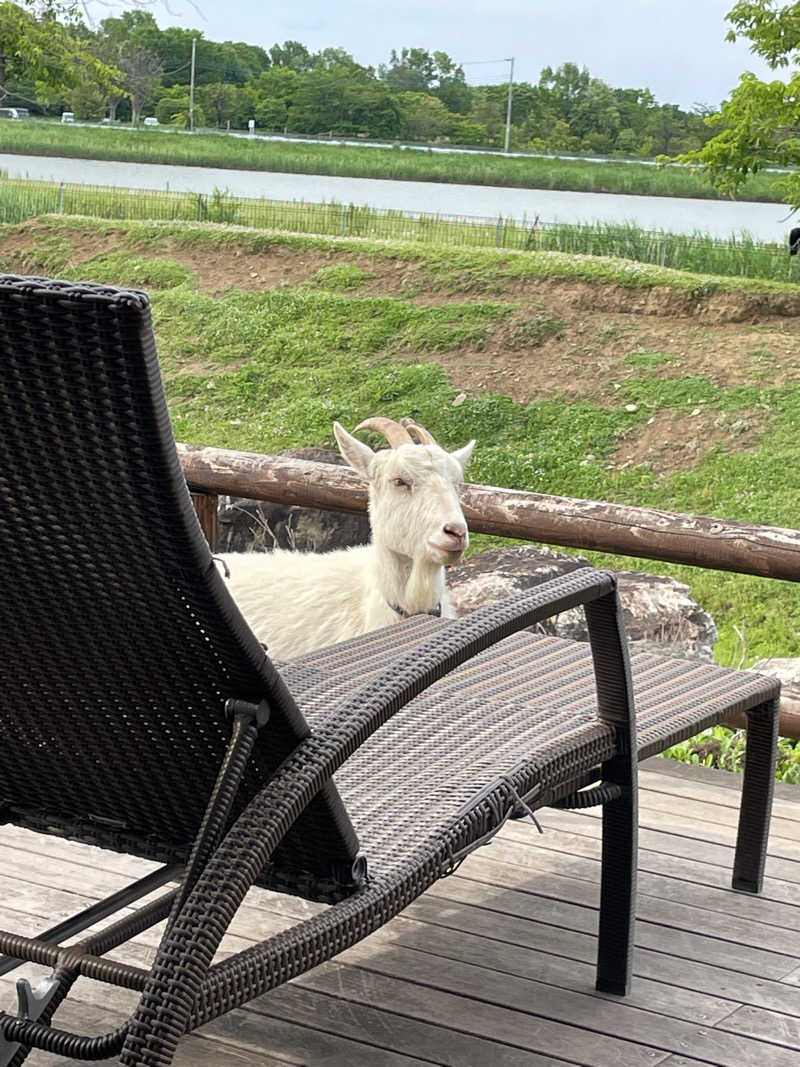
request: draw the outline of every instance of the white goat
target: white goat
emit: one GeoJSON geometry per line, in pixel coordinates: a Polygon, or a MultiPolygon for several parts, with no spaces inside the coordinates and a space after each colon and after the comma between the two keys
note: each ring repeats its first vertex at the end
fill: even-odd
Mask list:
{"type": "Polygon", "coordinates": [[[393,448],[375,452],[334,422],[334,431],[341,453],[350,466],[369,482],[369,509],[372,543],[321,554],[278,551],[267,553],[237,553],[221,556],[229,573],[229,589],[252,628],[276,660],[292,659],[307,652],[399,621],[412,614],[452,615],[443,566],[459,561],[468,544],[468,530],[457,494],[475,442],[451,453],[446,452],[424,428],[407,418],[401,424],[380,416],[363,421],[356,429],[374,429],[384,434],[393,448]]]}

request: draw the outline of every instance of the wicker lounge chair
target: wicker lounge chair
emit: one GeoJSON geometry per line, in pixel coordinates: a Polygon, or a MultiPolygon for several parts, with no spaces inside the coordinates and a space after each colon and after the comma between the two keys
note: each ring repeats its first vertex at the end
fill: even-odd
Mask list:
{"type": "Polygon", "coordinates": [[[0,1065],[19,1065],[31,1046],[78,1060],[120,1057],[123,1064],[169,1064],[181,1035],[320,963],[377,928],[494,834],[507,818],[547,805],[603,804],[603,854],[597,983],[599,989],[624,994],[630,979],[636,864],[636,760],[735,712],[748,712],[751,732],[733,884],[753,892],[760,887],[770,810],[777,711],[777,684],[757,676],[651,656],[633,657],[633,688],[638,704],[638,744],[629,663],[613,576],[587,568],[453,623],[419,617],[276,668],[244,622],[220,578],[196,520],[175,451],[145,295],[101,286],[0,276],[0,546],[4,576],[0,608],[0,821],[157,860],[165,866],[116,896],[34,938],[0,931],[0,974],[27,960],[50,966],[54,975],[35,989],[20,979],[18,1014],[0,1013],[0,1065]],[[249,887],[257,883],[331,903],[313,919],[221,962],[212,962],[221,938],[249,887]],[[124,1027],[96,1038],[67,1033],[50,1022],[78,975],[141,991],[140,1006],[124,1027]],[[590,627],[591,646],[520,632],[545,617],[583,603],[590,627]],[[150,971],[103,958],[110,950],[165,918],[167,929],[150,971]],[[67,948],[59,946],[115,910],[171,880],[180,886],[67,948]]]}

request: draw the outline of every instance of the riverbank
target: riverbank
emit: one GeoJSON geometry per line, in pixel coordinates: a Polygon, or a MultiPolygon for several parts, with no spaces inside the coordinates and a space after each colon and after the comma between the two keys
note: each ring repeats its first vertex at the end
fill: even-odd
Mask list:
{"type": "Polygon", "coordinates": [[[722,240],[707,233],[686,234],[648,231],[631,223],[603,223],[563,225],[503,218],[461,217],[376,209],[332,201],[318,204],[237,197],[216,189],[209,194],[126,189],[6,178],[0,189],[0,222],[13,223],[48,214],[127,220],[198,221],[281,230],[295,233],[420,242],[430,245],[496,248],[531,252],[552,251],[600,257],[611,256],[685,271],[796,283],[800,265],[788,253],[784,242],[758,242],[746,234],[722,240]]]}
{"type": "MultiPolygon", "coordinates": [[[[248,202],[242,209],[242,222],[254,214],[255,225],[274,225],[262,212],[265,202],[291,203],[298,213],[323,205],[349,206],[353,218],[364,209],[405,218],[436,218],[436,232],[450,222],[487,225],[493,236],[498,222],[511,223],[528,233],[537,225],[632,225],[655,234],[707,235],[716,240],[743,239],[786,247],[789,225],[786,204],[546,190],[532,190],[504,187],[271,172],[0,153],[0,175],[13,181],[53,183],[66,202],[90,185],[101,199],[112,191],[119,201],[121,212],[129,202],[132,217],[152,210],[156,217],[164,217],[163,201],[174,201],[173,194],[186,193],[210,203],[224,202],[225,209],[236,197],[248,202]]],[[[62,210],[59,196],[41,204],[36,212],[62,210]]],[[[195,213],[179,215],[202,221],[206,216],[195,200],[195,213]]],[[[350,233],[350,218],[335,233],[350,233]]],[[[489,243],[504,244],[492,236],[489,243]]]]}
{"type": "MultiPolygon", "coordinates": [[[[215,134],[188,134],[161,129],[99,128],[66,125],[40,120],[2,123],[2,152],[88,159],[171,164],[288,173],[539,189],[709,199],[722,199],[694,168],[672,166],[662,167],[626,162],[595,162],[531,156],[512,158],[497,154],[474,155],[411,151],[399,149],[266,141],[215,134]]],[[[773,187],[777,176],[763,173],[750,177],[740,191],[741,200],[781,202],[773,187]]]]}

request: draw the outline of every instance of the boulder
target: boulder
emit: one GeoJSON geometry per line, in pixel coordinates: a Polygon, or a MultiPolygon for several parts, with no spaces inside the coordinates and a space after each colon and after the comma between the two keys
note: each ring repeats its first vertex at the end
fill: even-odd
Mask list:
{"type": "Polygon", "coordinates": [[[800,658],[789,657],[785,658],[777,657],[763,658],[754,663],[751,670],[777,678],[782,682],[782,689],[790,689],[795,692],[800,690],[800,658]]]}
{"type": "MultiPolygon", "coordinates": [[[[217,552],[270,551],[275,548],[305,551],[325,552],[348,546],[368,543],[370,538],[368,516],[233,497],[223,497],[218,518],[217,552]]],[[[343,465],[344,461],[337,452],[319,448],[284,450],[281,455],[299,459],[343,465]]]]}
{"type": "MultiPolygon", "coordinates": [[[[691,598],[688,587],[669,577],[629,571],[618,571],[619,589],[627,631],[632,648],[712,661],[717,631],[712,617],[691,598]]],[[[449,580],[454,606],[460,616],[481,606],[529,589],[547,580],[588,565],[588,561],[580,556],[568,556],[540,546],[516,546],[483,552],[449,569],[449,580]]],[[[589,640],[583,610],[577,607],[539,625],[541,632],[577,640],[589,640]]]]}

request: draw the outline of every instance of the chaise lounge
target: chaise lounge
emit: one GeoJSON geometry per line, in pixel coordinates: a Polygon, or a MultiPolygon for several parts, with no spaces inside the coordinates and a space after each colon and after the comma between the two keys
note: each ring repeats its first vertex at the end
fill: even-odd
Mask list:
{"type": "Polygon", "coordinates": [[[169,1065],[181,1036],[329,958],[379,927],[496,833],[505,820],[548,806],[604,806],[597,989],[623,995],[630,984],[636,880],[636,765],[638,760],[740,712],[748,717],[748,748],[733,880],[734,889],[760,891],[771,807],[779,685],[759,675],[627,651],[613,575],[586,568],[454,622],[418,617],[282,665],[273,664],[231,600],[198,525],[175,450],[145,294],[89,284],[0,275],[0,545],[4,576],[0,608],[0,821],[156,860],[164,867],[101,904],[34,937],[0,931],[0,975],[29,960],[51,967],[53,976],[34,988],[20,979],[18,1010],[0,1013],[0,1067],[19,1067],[32,1047],[81,1061],[118,1057],[123,1065],[169,1065]],[[217,947],[250,886],[265,886],[331,904],[325,911],[245,951],[214,963],[217,947]],[[141,992],[138,1009],[120,1029],[97,1037],[63,1031],[51,1020],[79,975],[141,992]],[[150,970],[107,960],[107,952],[165,919],[167,927],[150,970]],[[527,632],[539,620],[583,604],[590,633],[589,646],[527,632]],[[74,936],[170,881],[179,886],[75,943],[74,936]]]}

